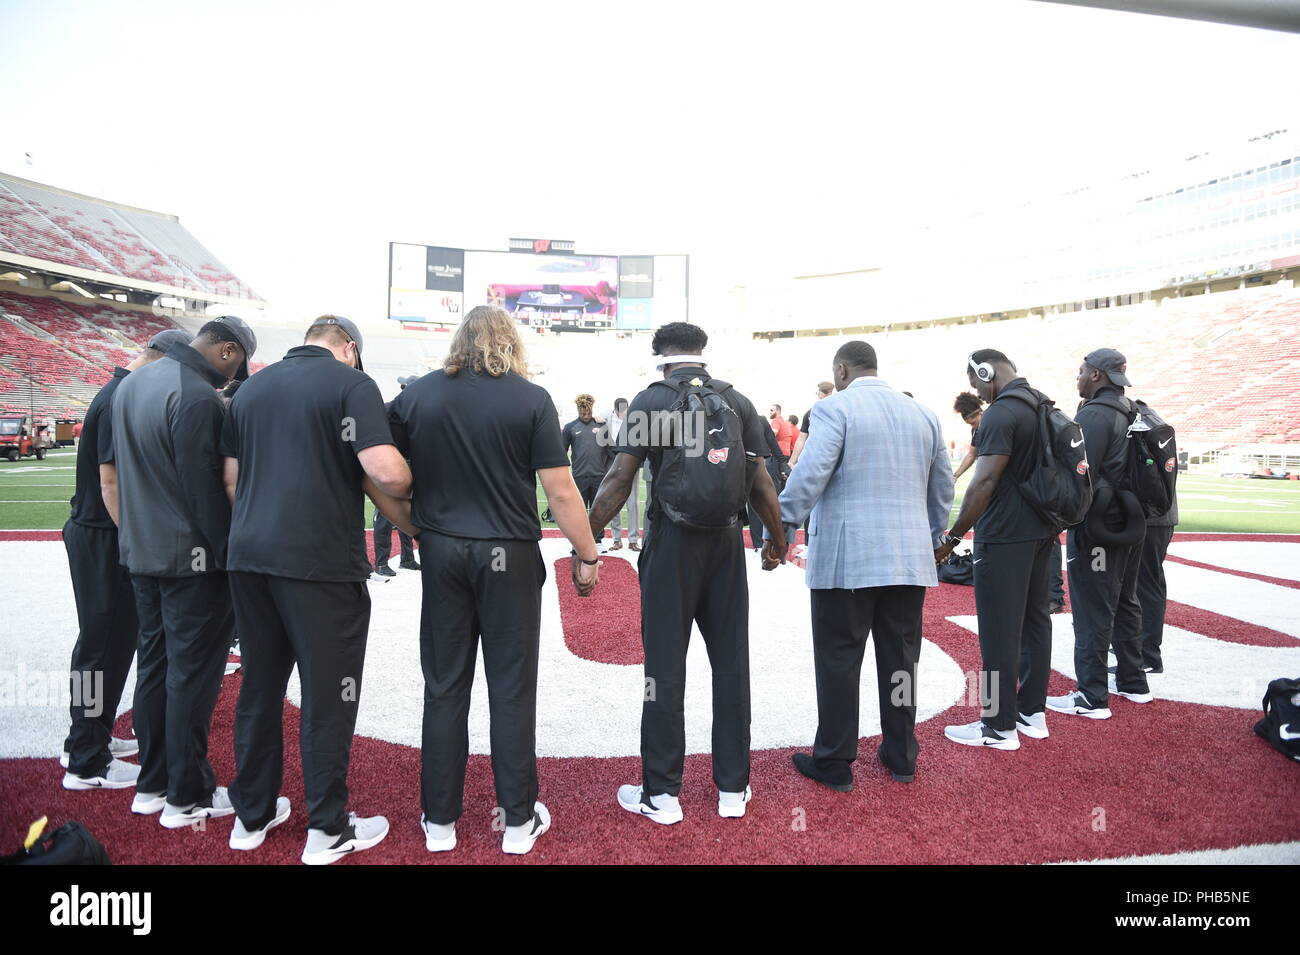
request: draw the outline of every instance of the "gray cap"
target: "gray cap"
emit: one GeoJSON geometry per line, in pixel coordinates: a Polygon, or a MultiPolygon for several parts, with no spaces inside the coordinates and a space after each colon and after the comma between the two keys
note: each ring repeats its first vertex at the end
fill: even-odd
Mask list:
{"type": "Polygon", "coordinates": [[[1132,384],[1125,374],[1127,365],[1125,356],[1117,350],[1109,348],[1099,348],[1088,354],[1084,359],[1085,364],[1106,374],[1113,384],[1123,387],[1128,387],[1132,384]]]}
{"type": "Polygon", "coordinates": [[[168,352],[171,347],[178,343],[189,344],[193,336],[179,329],[168,329],[157,333],[148,341],[147,347],[163,353],[168,352]]]}
{"type": "Polygon", "coordinates": [[[330,315],[316,319],[309,328],[328,325],[335,325],[342,329],[356,345],[357,353],[357,370],[363,370],[362,365],[363,338],[356,324],[347,318],[330,315]]]}
{"type": "Polygon", "coordinates": [[[224,326],[224,340],[231,341],[240,345],[245,355],[245,360],[234,376],[235,380],[246,380],[249,375],[249,364],[256,350],[256,338],[250,326],[241,318],[231,315],[225,315],[210,320],[210,322],[224,326]]]}
{"type": "Polygon", "coordinates": [[[400,387],[404,388],[413,384],[420,379],[416,374],[403,377],[398,377],[397,381],[400,387]]]}

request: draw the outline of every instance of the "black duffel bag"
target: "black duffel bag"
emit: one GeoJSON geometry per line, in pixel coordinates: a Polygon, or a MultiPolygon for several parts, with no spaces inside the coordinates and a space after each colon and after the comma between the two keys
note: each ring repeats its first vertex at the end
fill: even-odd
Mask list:
{"type": "Polygon", "coordinates": [[[1262,701],[1264,716],[1254,726],[1255,733],[1265,739],[1277,750],[1295,760],[1300,761],[1300,679],[1277,678],[1269,683],[1262,701]]]}
{"type": "Polygon", "coordinates": [[[971,586],[973,586],[973,554],[967,553],[952,553],[946,561],[937,567],[937,574],[940,582],[971,586]]]}
{"type": "Polygon", "coordinates": [[[58,828],[39,837],[29,849],[22,849],[13,854],[0,857],[0,865],[107,865],[111,864],[105,848],[82,823],[71,819],[58,828]]]}

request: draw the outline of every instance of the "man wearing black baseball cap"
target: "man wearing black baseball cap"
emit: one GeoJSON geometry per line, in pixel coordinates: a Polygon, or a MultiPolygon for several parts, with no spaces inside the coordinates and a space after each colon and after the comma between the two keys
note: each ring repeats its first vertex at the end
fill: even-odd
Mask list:
{"type": "MultiPolygon", "coordinates": [[[[61,763],[67,769],[62,786],[71,790],[128,788],[134,784],[140,768],[117,758],[138,753],[137,740],[112,738],[111,731],[140,634],[130,574],[120,563],[117,526],[105,503],[105,487],[101,484],[99,451],[112,445],[111,404],[114,393],[128,374],[159,359],[177,342],[188,343],[191,337],[177,328],[157,333],[126,368],[115,368],[109,381],[98,392],[87,411],[77,449],[74,496],[71,501],[71,513],[62,534],[67,553],[79,624],[79,635],[71,656],[72,687],[69,730],[61,763]]],[[[108,490],[116,510],[116,486],[108,490]]]]}
{"type": "Polygon", "coordinates": [[[296,664],[302,687],[301,755],[309,824],[302,862],[325,865],[380,843],[390,830],[385,816],[362,817],[348,811],[347,772],[360,695],[371,605],[366,583],[370,570],[364,539],[364,483],[396,500],[410,497],[411,473],[394,444],[378,386],[360,370],[362,339],[352,321],[325,315],[311,324],[303,342],[242,386],[231,403],[222,438],[225,489],[233,506],[228,563],[244,673],[234,724],[237,775],[229,792],[237,816],[228,842],[232,849],[253,850],[290,815],[289,800],[279,793],[283,769],[283,702],[287,683],[296,664]]]}
{"type": "Polygon", "coordinates": [[[228,815],[233,811],[224,787],[218,787],[206,755],[209,724],[224,670],[233,618],[225,568],[230,512],[221,477],[222,461],[218,446],[226,408],[215,390],[247,371],[257,342],[250,328],[239,318],[228,316],[207,322],[191,342],[173,341],[162,358],[125,377],[112,399],[112,441],[98,453],[105,504],[117,523],[120,559],[131,574],[140,631],[133,721],[140,747],[140,769],[132,811],[143,815],[162,811],[160,821],[165,828],[180,829],[204,818],[228,815]]]}
{"type": "Polygon", "coordinates": [[[1082,430],[1095,494],[1092,510],[1085,522],[1068,530],[1066,556],[1075,641],[1076,690],[1062,696],[1048,698],[1047,705],[1053,711],[1095,719],[1110,719],[1106,652],[1113,644],[1117,659],[1118,694],[1138,704],[1152,701],[1142,663],[1140,635],[1141,611],[1135,592],[1146,528],[1144,516],[1133,495],[1125,489],[1131,416],[1119,410],[1130,406],[1123,389],[1130,386],[1125,356],[1113,348],[1098,348],[1087,355],[1079,369],[1076,385],[1084,401],[1075,416],[1082,430]]]}

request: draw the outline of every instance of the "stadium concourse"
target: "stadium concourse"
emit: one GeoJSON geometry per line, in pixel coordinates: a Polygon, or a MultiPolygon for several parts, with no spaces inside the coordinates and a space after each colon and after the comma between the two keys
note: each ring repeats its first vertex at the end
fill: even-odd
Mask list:
{"type": "MultiPolygon", "coordinates": [[[[1300,862],[1300,801],[1295,800],[1297,768],[1251,732],[1267,680],[1300,669],[1300,535],[1189,534],[1177,535],[1167,566],[1170,594],[1163,674],[1150,679],[1157,701],[1146,706],[1113,699],[1115,717],[1104,723],[1053,716],[1049,740],[1028,740],[1017,753],[982,752],[944,742],[942,726],[974,717],[972,677],[980,665],[971,588],[943,584],[927,599],[919,677],[919,769],[914,785],[893,784],[874,758],[880,732],[871,667],[865,667],[857,786],[846,795],[815,785],[790,769],[789,754],[810,742],[816,719],[807,591],[798,565],[763,575],[750,554],[754,798],[744,819],[718,819],[710,776],[708,666],[697,631],[688,667],[684,825],[652,828],[618,808],[613,792],[638,775],[638,728],[642,680],[635,564],[606,554],[599,595],[587,602],[555,584],[569,578],[566,542],[547,538],[537,737],[541,794],[553,814],[554,830],[527,859],[532,862],[741,863],[765,862],[1040,863],[1071,861],[1300,862]]],[[[210,820],[203,830],[164,831],[154,818],[130,814],[131,791],[71,792],[61,789],[58,759],[68,712],[53,696],[66,690],[67,659],[77,628],[65,556],[57,531],[0,532],[0,567],[14,605],[40,609],[0,635],[0,652],[10,676],[0,717],[0,831],[10,843],[40,815],[85,822],[119,863],[297,864],[306,822],[296,741],[299,715],[296,677],[286,709],[286,793],[295,807],[288,825],[256,852],[234,853],[226,845],[231,819],[210,820]]],[[[501,862],[500,835],[491,828],[493,808],[485,689],[480,668],[471,711],[471,755],[459,847],[452,853],[429,855],[418,822],[422,686],[418,656],[419,575],[403,573],[371,588],[374,607],[350,780],[356,810],[389,815],[394,829],[383,845],[348,863],[501,862]]],[[[212,724],[211,757],[222,784],[233,776],[232,721],[241,675],[226,678],[212,724]]],[[[1071,616],[1054,616],[1052,693],[1073,686],[1071,616]]],[[[130,736],[131,683],[115,733],[130,736]]]]}

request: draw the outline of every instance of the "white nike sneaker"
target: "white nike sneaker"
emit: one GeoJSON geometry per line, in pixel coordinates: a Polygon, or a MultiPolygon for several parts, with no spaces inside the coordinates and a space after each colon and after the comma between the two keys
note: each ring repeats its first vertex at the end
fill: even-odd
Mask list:
{"type": "MultiPolygon", "coordinates": [[[[125,739],[113,737],[110,741],[108,749],[111,758],[118,759],[138,754],[139,750],[138,740],[134,739],[125,739]]],[[[66,749],[60,756],[60,764],[64,769],[68,768],[70,760],[70,754],[66,749]]]]}
{"type": "Polygon", "coordinates": [[[551,824],[551,818],[546,807],[539,801],[534,803],[534,818],[521,826],[507,826],[503,838],[502,847],[503,853],[520,855],[529,853],[539,837],[549,831],[551,824]]]}
{"type": "Polygon", "coordinates": [[[454,822],[449,824],[432,824],[421,814],[421,827],[426,839],[426,849],[430,852],[440,852],[453,850],[457,843],[454,822]]]}
{"type": "Polygon", "coordinates": [[[352,853],[373,847],[383,840],[389,832],[389,822],[384,816],[360,817],[353,811],[348,818],[348,824],[340,834],[330,834],[318,829],[309,829],[307,842],[301,857],[302,863],[310,865],[328,865],[352,853]]]}
{"type": "Polygon", "coordinates": [[[1049,733],[1045,716],[1045,711],[1030,715],[1018,713],[1017,731],[1033,739],[1048,739],[1049,733]]]}
{"type": "Polygon", "coordinates": [[[727,818],[740,818],[745,815],[747,803],[752,799],[752,789],[747,785],[743,792],[719,792],[718,812],[720,817],[727,818]]]}
{"type": "Polygon", "coordinates": [[[138,765],[113,759],[100,774],[92,776],[78,776],[69,772],[64,775],[62,785],[67,790],[115,789],[122,789],[134,786],[141,770],[138,765]]]}
{"type": "Polygon", "coordinates": [[[136,814],[147,815],[159,812],[164,808],[166,800],[166,792],[152,793],[145,793],[137,792],[131,804],[131,812],[136,814]]]}
{"type": "Polygon", "coordinates": [[[237,816],[229,838],[230,848],[236,850],[251,850],[260,847],[263,843],[269,831],[285,822],[289,817],[291,810],[290,799],[282,796],[277,798],[274,817],[259,829],[251,830],[247,829],[241,819],[237,816]]]}
{"type": "Polygon", "coordinates": [[[680,822],[684,817],[678,798],[665,794],[654,795],[643,798],[643,786],[629,784],[620,787],[617,795],[620,806],[630,812],[647,817],[658,824],[669,825],[680,822]]]}
{"type": "Polygon", "coordinates": [[[1058,697],[1047,697],[1046,706],[1053,711],[1073,715],[1081,716],[1092,719],[1109,719],[1112,714],[1110,709],[1106,707],[1094,707],[1089,704],[1083,694],[1077,691],[1058,697]]]}
{"type": "Polygon", "coordinates": [[[1154,696],[1150,690],[1144,693],[1139,693],[1123,691],[1118,689],[1115,679],[1112,677],[1108,682],[1108,688],[1110,692],[1120,696],[1132,702],[1142,704],[1149,703],[1154,700],[1154,696]]]}
{"type": "Polygon", "coordinates": [[[162,827],[170,829],[181,829],[190,826],[201,819],[216,818],[232,815],[235,811],[226,787],[218,786],[214,790],[206,805],[196,804],[187,807],[177,806],[166,801],[159,820],[162,827]]]}
{"type": "Polygon", "coordinates": [[[999,731],[987,726],[981,719],[968,724],[945,726],[944,736],[953,742],[965,745],[983,747],[1009,751],[1019,750],[1020,746],[1018,730],[999,731]]]}

